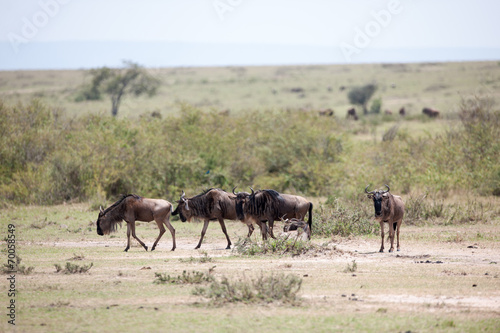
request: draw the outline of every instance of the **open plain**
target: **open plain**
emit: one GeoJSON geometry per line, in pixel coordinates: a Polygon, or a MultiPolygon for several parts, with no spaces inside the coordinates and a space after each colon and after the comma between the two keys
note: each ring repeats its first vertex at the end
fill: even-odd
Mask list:
{"type": "MultiPolygon", "coordinates": [[[[353,331],[368,332],[497,332],[500,324],[500,226],[497,222],[449,226],[439,225],[411,226],[403,225],[401,235],[402,251],[393,253],[378,253],[380,239],[377,235],[323,238],[313,237],[312,242],[315,246],[301,255],[293,256],[288,253],[246,255],[238,253],[237,248],[246,235],[246,226],[238,222],[227,222],[234,249],[225,251],[226,242],[217,222],[211,223],[201,249],[194,250],[202,224],[173,222],[177,236],[177,250],[170,252],[171,238],[167,232],[154,252],[146,252],[135,240],[129,252],[123,252],[126,242],[125,228],[110,236],[97,236],[94,222],[97,213],[84,204],[43,207],[26,207],[11,211],[2,211],[2,220],[16,225],[17,239],[17,253],[22,259],[20,266],[35,268],[28,275],[16,273],[16,298],[17,312],[15,329],[2,320],[2,332],[81,332],[146,330],[154,332],[247,332],[255,329],[264,332],[311,331],[318,332],[353,331]],[[184,271],[208,274],[233,281],[249,281],[260,276],[294,275],[303,281],[295,305],[276,302],[261,304],[229,303],[216,306],[206,298],[193,294],[194,284],[154,284],[156,272],[174,277],[182,275],[184,271]],[[57,271],[55,265],[64,266],[67,262],[83,267],[92,265],[88,272],[69,274],[57,271]]],[[[138,223],[138,236],[150,246],[158,233],[155,223],[138,223]]],[[[258,236],[253,234],[252,243],[260,243],[258,236]]],[[[2,290],[7,286],[3,277],[2,290]]]]}

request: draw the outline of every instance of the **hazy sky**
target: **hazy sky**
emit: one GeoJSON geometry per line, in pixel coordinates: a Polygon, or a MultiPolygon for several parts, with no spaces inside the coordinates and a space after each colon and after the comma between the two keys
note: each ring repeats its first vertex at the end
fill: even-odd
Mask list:
{"type": "Polygon", "coordinates": [[[8,60],[23,52],[30,43],[70,41],[180,42],[191,43],[257,44],[317,46],[338,48],[347,59],[369,48],[481,48],[500,49],[500,0],[416,0],[412,1],[396,0],[174,0],[147,0],[143,1],[119,0],[0,0],[0,41],[10,46],[11,53],[4,46],[0,59],[8,60]]]}

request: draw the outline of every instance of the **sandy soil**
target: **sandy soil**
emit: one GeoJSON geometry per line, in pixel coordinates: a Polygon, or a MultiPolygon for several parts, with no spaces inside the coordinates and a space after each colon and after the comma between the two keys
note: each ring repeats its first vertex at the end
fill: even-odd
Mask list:
{"type": "MultiPolygon", "coordinates": [[[[170,252],[171,238],[166,234],[157,248],[158,256],[166,257],[170,260],[185,259],[207,255],[216,260],[216,272],[221,275],[236,274],[252,274],[265,271],[286,272],[301,275],[304,280],[301,296],[309,302],[318,306],[334,306],[341,310],[371,311],[379,309],[396,308],[410,312],[426,311],[435,312],[463,311],[488,316],[500,316],[500,244],[491,239],[474,239],[476,234],[496,232],[497,227],[485,226],[466,228],[433,227],[428,235],[422,235],[427,229],[420,227],[405,227],[401,234],[401,251],[393,253],[379,253],[380,239],[375,237],[334,238],[330,240],[312,240],[318,245],[322,244],[322,250],[295,257],[287,256],[259,256],[255,257],[237,256],[233,251],[225,249],[226,243],[222,233],[213,226],[200,250],[193,250],[199,238],[177,237],[177,250],[170,252]],[[357,269],[353,272],[346,272],[346,267],[356,261],[357,269]],[[226,260],[217,260],[224,257],[231,257],[226,260]]],[[[68,253],[72,253],[70,248],[105,247],[117,248],[117,257],[125,245],[125,237],[121,234],[118,238],[72,242],[61,241],[31,244],[68,248],[68,253]]],[[[135,260],[151,258],[151,252],[146,252],[135,243],[130,252],[135,260]]],[[[145,243],[151,247],[152,238],[145,243]]]]}

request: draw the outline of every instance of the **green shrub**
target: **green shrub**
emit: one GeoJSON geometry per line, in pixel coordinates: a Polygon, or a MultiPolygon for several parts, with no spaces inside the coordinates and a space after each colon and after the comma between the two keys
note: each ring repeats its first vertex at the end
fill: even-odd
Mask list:
{"type": "MultiPolygon", "coordinates": [[[[190,196],[210,187],[219,187],[229,191],[233,187],[271,188],[279,191],[317,197],[342,197],[346,202],[358,203],[365,184],[389,184],[395,194],[432,193],[437,197],[445,197],[454,191],[466,191],[471,194],[488,195],[500,193],[500,116],[489,99],[465,99],[460,114],[460,124],[441,134],[415,137],[395,126],[385,133],[384,140],[360,140],[355,136],[375,132],[381,117],[375,116],[355,124],[330,117],[319,117],[313,112],[271,110],[267,111],[250,110],[245,113],[228,116],[213,112],[204,113],[191,105],[181,104],[179,116],[159,117],[122,118],[98,115],[86,115],[70,120],[61,111],[34,100],[30,104],[10,106],[0,103],[0,161],[0,204],[54,204],[71,201],[89,201],[96,207],[125,193],[176,200],[183,189],[190,196]]],[[[356,209],[348,207],[348,212],[326,206],[319,217],[318,229],[326,234],[368,233],[370,229],[364,215],[356,215],[356,209]],[[347,213],[353,220],[344,218],[347,213]]]]}
{"type": "Polygon", "coordinates": [[[59,264],[54,264],[54,265],[56,269],[56,273],[73,274],[78,274],[87,273],[93,266],[93,262],[88,265],[82,265],[82,266],[68,262],[67,262],[65,266],[66,267],[63,267],[59,264]]]}
{"type": "Polygon", "coordinates": [[[286,238],[277,237],[278,238],[260,242],[253,242],[246,238],[240,238],[236,243],[233,250],[239,254],[253,256],[253,255],[276,254],[280,255],[289,254],[293,256],[304,254],[311,250],[315,249],[315,246],[308,241],[304,241],[294,237],[286,238]]]}
{"type": "Polygon", "coordinates": [[[26,267],[28,266],[21,265],[22,258],[17,255],[15,257],[16,261],[13,265],[9,259],[9,263],[3,264],[2,268],[1,270],[2,274],[9,274],[16,273],[24,275],[28,275],[32,273],[34,271],[35,267],[31,266],[26,267]]]}
{"type": "Polygon", "coordinates": [[[378,224],[374,223],[374,219],[371,216],[365,209],[372,208],[372,204],[368,201],[362,210],[359,205],[350,207],[338,199],[331,198],[316,211],[316,218],[313,224],[313,235],[330,237],[336,235],[344,237],[352,235],[362,235],[374,233],[378,231],[378,224]]]}
{"type": "Polygon", "coordinates": [[[161,273],[155,272],[155,278],[154,283],[157,284],[199,284],[213,281],[213,277],[210,270],[208,274],[196,271],[189,272],[184,270],[182,274],[176,277],[172,277],[165,273],[161,273]]]}
{"type": "Polygon", "coordinates": [[[377,98],[375,99],[374,99],[371,105],[370,110],[369,112],[372,114],[380,114],[381,110],[382,110],[382,100],[381,98],[377,98]]]}
{"type": "Polygon", "coordinates": [[[349,102],[353,104],[363,106],[364,115],[368,113],[367,106],[368,102],[372,96],[375,92],[378,87],[374,84],[368,84],[366,85],[352,88],[349,92],[348,95],[349,102]]]}
{"type": "Polygon", "coordinates": [[[255,279],[241,278],[236,281],[230,281],[226,276],[220,279],[216,279],[207,287],[196,287],[193,291],[194,295],[202,296],[211,300],[211,304],[218,306],[222,306],[228,303],[239,303],[252,304],[259,303],[266,304],[276,302],[293,305],[300,305],[300,299],[297,295],[300,290],[302,283],[302,279],[294,275],[290,275],[279,274],[266,276],[262,274],[255,279]]]}
{"type": "Polygon", "coordinates": [[[346,268],[344,270],[345,273],[351,273],[356,272],[357,268],[357,264],[355,260],[353,260],[351,264],[347,264],[346,268]]]}

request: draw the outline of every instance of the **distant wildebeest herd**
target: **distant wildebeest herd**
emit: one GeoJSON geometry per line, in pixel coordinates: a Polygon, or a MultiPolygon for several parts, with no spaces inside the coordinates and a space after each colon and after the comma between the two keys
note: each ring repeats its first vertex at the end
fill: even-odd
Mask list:
{"type": "MultiPolygon", "coordinates": [[[[104,211],[101,206],[96,224],[98,235],[104,235],[116,231],[118,225],[124,220],[127,224],[127,245],[124,251],[128,251],[130,247],[130,236],[134,237],[143,247],[147,252],[148,248],[136,235],[135,228],[135,221],[150,222],[154,220],[157,224],[160,232],[151,249],[153,252],[167,227],[171,233],[173,242],[172,251],[176,249],[175,230],[170,221],[171,215],[179,215],[181,222],[190,221],[194,218],[204,221],[200,239],[195,249],[200,248],[210,221],[218,221],[227,241],[226,249],[230,249],[232,244],[225,225],[224,220],[239,220],[248,226],[248,238],[253,234],[255,224],[259,227],[263,240],[267,240],[268,234],[271,238],[276,238],[273,230],[275,221],[284,221],[284,232],[302,229],[309,240],[312,232],[312,217],[313,203],[300,196],[280,193],[274,190],[261,190],[255,191],[251,188],[251,193],[245,192],[235,192],[236,186],[231,193],[215,188],[209,189],[195,196],[187,198],[183,190],[175,210],[168,200],[144,198],[133,194],[124,195],[104,211]],[[304,220],[308,214],[308,221],[304,220]]],[[[380,252],[384,251],[384,223],[389,223],[389,237],[391,241],[390,253],[394,250],[394,233],[397,232],[397,250],[400,251],[399,234],[400,227],[404,213],[404,204],[401,197],[390,194],[390,189],[387,185],[387,191],[376,191],[368,192],[366,186],[365,191],[374,203],[376,220],[380,222],[382,242],[380,252]]]]}
{"type": "MultiPolygon", "coordinates": [[[[439,111],[426,107],[422,109],[422,113],[427,116],[431,118],[435,118],[439,117],[440,113],[439,111]]],[[[349,119],[358,120],[359,118],[355,108],[354,109],[353,107],[348,109],[346,115],[346,119],[349,119]]],[[[334,116],[334,111],[331,109],[324,109],[317,112],[321,116],[334,116]]],[[[406,112],[405,107],[401,107],[398,112],[401,117],[402,117],[406,116],[406,112]]],[[[390,110],[385,110],[384,113],[386,115],[391,115],[394,113],[390,110]]]]}

